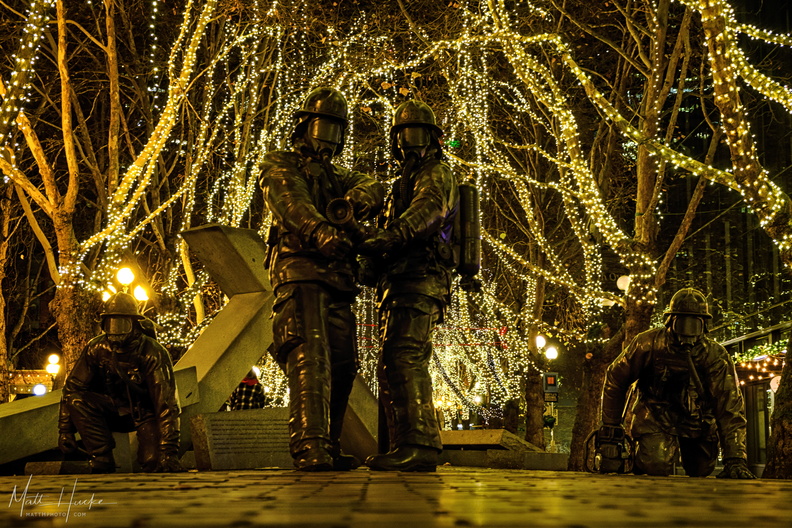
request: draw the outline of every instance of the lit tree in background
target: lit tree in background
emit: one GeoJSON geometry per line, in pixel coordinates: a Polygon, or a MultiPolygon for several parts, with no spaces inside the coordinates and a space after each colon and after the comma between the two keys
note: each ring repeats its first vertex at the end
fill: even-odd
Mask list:
{"type": "MultiPolygon", "coordinates": [[[[292,114],[309,88],[327,83],[345,92],[352,112],[342,164],[393,180],[387,134],[393,108],[408,97],[421,98],[433,107],[445,132],[445,150],[459,178],[473,180],[481,192],[485,291],[473,295],[457,289],[445,325],[437,332],[433,370],[439,407],[448,413],[475,413],[491,419],[508,399],[526,401],[526,438],[541,445],[543,404],[540,374],[547,365],[534,339],[541,332],[579,353],[586,370],[575,435],[578,443],[595,425],[604,368],[628,340],[647,328],[670,263],[684,240],[709,181],[740,191],[776,244],[787,266],[792,266],[790,202],[759,164],[736,83],[744,83],[790,112],[790,91],[754,70],[735,43],[738,32],[787,46],[790,39],[736,23],[726,2],[609,2],[605,6],[573,1],[481,1],[398,3],[326,6],[304,0],[188,1],[178,3],[109,0],[72,7],[60,2],[33,2],[29,11],[51,18],[41,36],[19,29],[12,44],[38,58],[26,80],[19,64],[8,65],[4,79],[19,78],[16,95],[3,97],[2,115],[11,123],[0,167],[45,255],[56,292],[52,305],[67,370],[92,332],[89,324],[99,296],[120,262],[134,262],[155,291],[152,301],[162,341],[176,351],[189,345],[224,303],[222,296],[192,259],[178,232],[209,221],[266,231],[270,223],[257,189],[258,162],[270,149],[287,148],[292,114]],[[660,241],[662,191],[668,178],[697,177],[694,195],[672,241],[660,241]],[[710,129],[707,147],[694,155],[678,147],[678,115],[694,98],[710,129]],[[603,287],[603,260],[621,263],[632,279],[624,295],[603,287]],[[725,142],[731,155],[731,170],[713,167],[716,150],[725,142]]],[[[371,381],[377,347],[376,316],[370,291],[358,303],[363,370],[371,381]]],[[[271,361],[264,370],[268,385],[282,398],[284,385],[271,361]]],[[[21,9],[3,16],[20,26],[26,18],[21,9]]]]}

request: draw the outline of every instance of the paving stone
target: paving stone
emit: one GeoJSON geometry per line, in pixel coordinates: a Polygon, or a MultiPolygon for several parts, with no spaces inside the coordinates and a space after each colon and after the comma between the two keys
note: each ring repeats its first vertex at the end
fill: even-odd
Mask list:
{"type": "Polygon", "coordinates": [[[352,472],[311,474],[281,470],[196,472],[161,475],[131,474],[101,475],[45,475],[0,477],[0,526],[106,528],[127,527],[142,528],[252,526],[339,528],[408,528],[472,526],[503,527],[542,526],[564,527],[769,526],[792,526],[792,482],[768,480],[746,481],[725,481],[714,478],[607,476],[580,473],[445,467],[429,474],[371,472],[363,468],[352,472]]]}

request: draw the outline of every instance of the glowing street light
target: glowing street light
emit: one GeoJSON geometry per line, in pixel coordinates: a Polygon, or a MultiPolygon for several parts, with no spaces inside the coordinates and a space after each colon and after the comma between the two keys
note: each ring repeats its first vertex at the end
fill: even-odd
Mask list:
{"type": "Polygon", "coordinates": [[[134,288],[133,295],[138,301],[144,302],[149,300],[149,297],[146,291],[142,286],[139,285],[134,288]]]}
{"type": "Polygon", "coordinates": [[[116,275],[118,282],[124,286],[128,286],[135,280],[135,276],[132,270],[127,267],[119,269],[116,275]]]}
{"type": "Polygon", "coordinates": [[[536,338],[536,344],[537,348],[541,349],[545,347],[546,343],[546,339],[545,337],[541,335],[537,335],[536,338]]]}
{"type": "Polygon", "coordinates": [[[57,375],[60,369],[60,363],[59,365],[60,357],[56,354],[51,354],[48,358],[48,363],[45,368],[46,372],[53,376],[53,377],[57,375]]]}
{"type": "Polygon", "coordinates": [[[556,359],[558,356],[558,351],[555,347],[551,346],[545,350],[545,356],[550,360],[556,359]]]}
{"type": "Polygon", "coordinates": [[[627,275],[622,275],[617,279],[617,283],[616,284],[619,289],[626,292],[629,287],[631,279],[631,277],[627,275]]]}

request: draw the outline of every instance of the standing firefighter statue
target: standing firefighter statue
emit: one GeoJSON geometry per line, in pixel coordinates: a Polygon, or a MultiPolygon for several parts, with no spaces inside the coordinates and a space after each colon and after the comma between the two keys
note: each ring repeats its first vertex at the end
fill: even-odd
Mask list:
{"type": "Polygon", "coordinates": [[[747,467],[745,442],[746,428],[743,399],[738,385],[734,364],[724,348],[706,336],[708,322],[711,317],[704,294],[692,288],[684,288],[674,295],[665,314],[665,325],[639,334],[622,354],[609,366],[603,392],[602,425],[596,436],[597,451],[595,464],[600,472],[623,472],[627,442],[622,422],[628,390],[637,381],[631,433],[636,442],[633,473],[664,476],[671,474],[678,455],[687,476],[706,477],[714,471],[720,444],[725,466],[718,478],[755,478],[747,467]]]}
{"type": "Polygon", "coordinates": [[[342,151],[347,120],[347,102],[339,91],[325,86],[311,91],[295,116],[295,127],[292,135],[293,151],[273,151],[265,157],[260,184],[273,221],[268,240],[270,251],[267,265],[276,297],[273,308],[274,355],[280,363],[285,364],[290,393],[290,449],[296,469],[307,471],[348,470],[359,465],[354,457],[341,454],[339,442],[347,403],[358,368],[355,318],[351,306],[359,290],[355,285],[356,263],[352,241],[362,238],[357,222],[378,213],[383,204],[384,187],[371,176],[332,165],[332,158],[342,151]]]}
{"type": "Polygon", "coordinates": [[[360,251],[373,257],[379,277],[377,286],[380,314],[381,355],[379,367],[380,399],[384,408],[390,434],[390,452],[369,457],[365,464],[376,470],[434,471],[442,446],[433,401],[431,380],[428,369],[432,353],[432,333],[449,303],[453,271],[458,264],[453,237],[460,199],[457,182],[449,167],[443,161],[439,139],[442,133],[429,106],[422,102],[410,100],[396,108],[391,134],[392,150],[401,167],[401,174],[394,184],[384,219],[384,227],[361,245],[360,251]]]}
{"type": "Polygon", "coordinates": [[[115,471],[113,431],[128,432],[136,429],[139,446],[137,456],[142,469],[147,472],[175,472],[183,470],[178,458],[179,444],[179,407],[176,399],[172,360],[164,347],[146,333],[141,323],[147,322],[139,312],[136,299],[128,293],[120,292],[109,298],[101,316],[103,333],[90,341],[67,378],[62,394],[59,423],[59,447],[64,453],[74,452],[77,446],[74,432],[78,432],[89,455],[92,473],[111,473],[115,471]]]}

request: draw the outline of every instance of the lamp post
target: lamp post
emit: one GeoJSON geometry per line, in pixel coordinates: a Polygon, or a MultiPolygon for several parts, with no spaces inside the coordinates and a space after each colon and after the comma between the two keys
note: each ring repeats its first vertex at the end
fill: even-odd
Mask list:
{"type": "MultiPolygon", "coordinates": [[[[551,439],[548,448],[548,452],[557,452],[557,448],[554,437],[554,426],[557,422],[557,411],[555,407],[555,403],[558,397],[558,376],[556,372],[544,372],[542,376],[545,396],[546,408],[545,416],[546,423],[551,424],[546,426],[550,428],[551,439]]],[[[546,337],[537,334],[536,341],[537,349],[547,358],[548,363],[558,358],[559,353],[557,348],[553,345],[548,346],[546,337]]]]}

